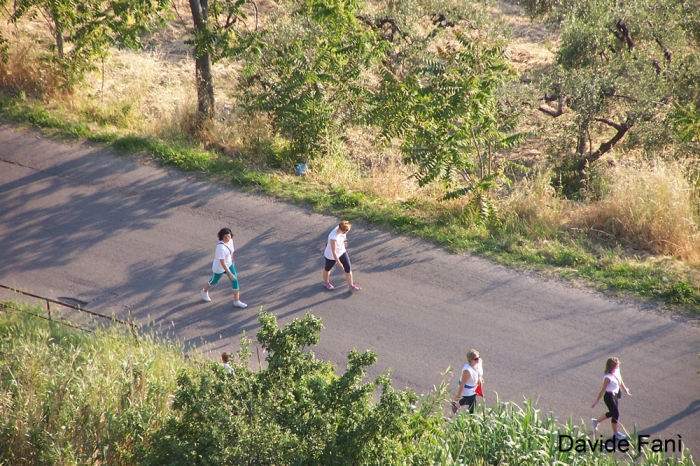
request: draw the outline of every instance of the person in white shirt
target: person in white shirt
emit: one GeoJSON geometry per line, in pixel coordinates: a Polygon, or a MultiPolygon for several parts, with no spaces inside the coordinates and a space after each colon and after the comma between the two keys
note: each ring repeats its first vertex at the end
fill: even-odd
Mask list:
{"type": "Polygon", "coordinates": [[[482,360],[479,355],[478,351],[474,349],[470,349],[467,353],[468,362],[464,366],[459,381],[459,386],[455,395],[453,403],[453,407],[456,413],[457,403],[460,407],[464,406],[468,408],[470,413],[474,413],[476,402],[476,393],[477,385],[483,385],[483,371],[482,360]]]}
{"type": "Polygon", "coordinates": [[[228,228],[223,228],[218,233],[219,242],[215,251],[215,257],[212,266],[213,275],[201,291],[202,300],[209,303],[211,299],[208,293],[211,287],[217,283],[224,274],[228,276],[231,282],[234,301],[233,305],[237,307],[244,308],[248,306],[240,300],[240,294],[238,278],[233,259],[234,251],[234,245],[232,239],[232,231],[228,228]]]}
{"type": "Polygon", "coordinates": [[[618,400],[620,395],[620,390],[624,389],[628,396],[631,393],[624,383],[619,370],[620,362],[618,358],[612,357],[606,361],[606,364],[603,385],[595,401],[592,406],[593,409],[602,397],[608,409],[606,413],[598,418],[591,418],[593,426],[594,432],[597,431],[598,425],[606,419],[611,418],[613,434],[617,439],[623,439],[627,437],[618,428],[619,412],[618,400]]]}
{"type": "Polygon", "coordinates": [[[343,220],[330,232],[324,252],[325,262],[323,273],[324,286],[329,290],[333,290],[334,286],[329,281],[330,272],[337,263],[339,268],[345,272],[345,278],[350,291],[358,291],[362,289],[354,284],[350,260],[346,249],[347,245],[346,235],[351,230],[351,224],[347,220],[343,220]]]}

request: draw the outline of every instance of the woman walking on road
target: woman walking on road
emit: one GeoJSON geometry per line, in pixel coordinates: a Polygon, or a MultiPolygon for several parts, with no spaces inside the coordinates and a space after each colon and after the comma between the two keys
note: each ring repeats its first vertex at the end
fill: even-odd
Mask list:
{"type": "Polygon", "coordinates": [[[333,291],[334,287],[329,281],[330,272],[337,263],[339,268],[345,272],[345,278],[350,291],[357,291],[362,289],[354,284],[350,260],[346,249],[347,245],[346,235],[351,230],[351,224],[346,220],[342,220],[339,225],[330,232],[324,253],[325,261],[325,266],[323,272],[323,278],[326,289],[333,291]]]}
{"type": "Polygon", "coordinates": [[[597,431],[598,425],[603,421],[610,418],[614,437],[621,440],[627,437],[619,431],[618,423],[619,415],[618,400],[621,395],[621,389],[624,389],[628,396],[630,392],[623,381],[619,370],[620,362],[617,358],[611,357],[606,362],[604,378],[603,384],[601,390],[592,406],[593,409],[602,397],[608,410],[606,413],[598,418],[591,418],[594,431],[597,431]]]}
{"type": "Polygon", "coordinates": [[[477,391],[477,385],[483,385],[483,370],[482,361],[477,350],[471,348],[467,353],[468,362],[464,366],[462,370],[461,376],[458,382],[459,386],[455,395],[453,403],[453,411],[456,412],[458,403],[460,407],[465,406],[468,408],[470,413],[474,413],[476,403],[477,391]]]}
{"type": "Polygon", "coordinates": [[[214,260],[212,266],[213,275],[201,291],[202,298],[206,303],[211,301],[208,292],[212,286],[218,283],[221,277],[225,274],[230,278],[234,301],[233,305],[237,307],[244,308],[248,306],[240,300],[240,295],[239,284],[236,271],[233,260],[234,246],[232,239],[232,231],[228,228],[223,228],[218,233],[219,242],[216,247],[214,260]]]}

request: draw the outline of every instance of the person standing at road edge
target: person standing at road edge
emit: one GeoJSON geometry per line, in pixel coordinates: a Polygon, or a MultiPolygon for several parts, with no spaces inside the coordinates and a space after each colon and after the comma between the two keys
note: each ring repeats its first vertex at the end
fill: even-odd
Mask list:
{"type": "Polygon", "coordinates": [[[222,364],[225,369],[231,374],[235,373],[232,367],[229,362],[230,360],[230,353],[226,351],[223,351],[221,355],[222,364]]]}

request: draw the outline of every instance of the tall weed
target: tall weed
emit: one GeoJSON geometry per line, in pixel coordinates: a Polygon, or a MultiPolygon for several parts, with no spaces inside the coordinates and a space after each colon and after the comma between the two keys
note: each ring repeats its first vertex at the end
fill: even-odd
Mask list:
{"type": "Polygon", "coordinates": [[[543,173],[538,173],[531,177],[524,177],[509,194],[501,199],[500,206],[504,218],[503,227],[506,233],[513,233],[533,238],[549,238],[554,236],[563,229],[570,207],[567,201],[558,196],[550,181],[551,177],[550,171],[543,173]]]}
{"type": "Polygon", "coordinates": [[[0,89],[14,93],[22,93],[40,98],[54,95],[58,92],[60,85],[60,80],[53,64],[41,58],[41,40],[37,37],[30,37],[12,33],[12,40],[8,40],[7,61],[0,60],[0,89]]]}
{"type": "Polygon", "coordinates": [[[560,449],[560,435],[569,435],[573,440],[582,439],[596,441],[587,436],[585,426],[574,426],[570,420],[566,425],[560,424],[551,413],[544,415],[529,400],[521,407],[514,403],[498,401],[489,409],[483,406],[473,415],[462,413],[446,424],[444,434],[434,442],[422,445],[431,460],[430,464],[442,466],[483,465],[489,464],[526,466],[555,465],[583,465],[610,466],[630,463],[652,465],[670,464],[693,466],[694,462],[686,450],[677,458],[669,458],[645,451],[638,453],[635,442],[631,441],[630,452],[613,454],[597,450],[583,453],[569,447],[568,440],[564,440],[560,449]]]}
{"type": "Polygon", "coordinates": [[[130,464],[134,448],[148,432],[160,425],[169,411],[169,399],[175,387],[175,373],[185,365],[180,347],[176,344],[146,335],[137,342],[117,329],[97,330],[94,335],[73,333],[62,327],[16,311],[41,313],[40,310],[7,302],[0,310],[0,464],[130,464]]]}
{"type": "Polygon", "coordinates": [[[678,164],[664,164],[660,162],[652,165],[623,165],[601,169],[600,176],[599,199],[594,200],[576,212],[572,219],[572,224],[577,227],[602,231],[631,246],[655,254],[669,255],[696,264],[700,259],[700,227],[698,223],[697,196],[685,177],[683,167],[678,164]]]}

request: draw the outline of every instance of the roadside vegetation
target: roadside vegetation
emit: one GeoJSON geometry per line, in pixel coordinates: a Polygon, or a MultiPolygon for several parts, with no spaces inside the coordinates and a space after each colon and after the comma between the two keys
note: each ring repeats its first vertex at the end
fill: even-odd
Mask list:
{"type": "Polygon", "coordinates": [[[358,219],[402,233],[420,236],[455,252],[472,251],[513,267],[559,277],[621,296],[632,296],[671,307],[691,317],[700,316],[700,249],[698,171],[700,148],[700,9],[695,3],[673,0],[613,4],[600,0],[524,1],[519,4],[448,0],[352,1],[330,0],[278,1],[190,0],[128,2],[109,0],[35,2],[0,0],[3,21],[0,25],[0,112],[6,120],[42,128],[56,136],[85,139],[113,146],[120,154],[144,153],[159,162],[216,181],[256,190],[344,218],[358,219]],[[298,164],[304,164],[304,176],[294,174],[298,164]]]}
{"type": "Polygon", "coordinates": [[[296,465],[347,465],[394,464],[417,465],[556,464],[579,465],[694,465],[687,452],[672,458],[634,447],[630,453],[560,451],[557,436],[586,437],[585,425],[562,423],[529,404],[498,403],[473,415],[443,416],[449,395],[444,381],[434,392],[423,395],[392,388],[390,375],[382,375],[373,381],[365,381],[367,370],[378,358],[373,352],[350,352],[342,376],[331,363],[316,359],[313,350],[324,324],[310,313],[280,329],[273,314],[261,312],[257,341],[267,353],[265,369],[251,362],[250,341],[244,335],[231,374],[218,362],[207,361],[201,354],[184,355],[183,347],[144,331],[136,339],[130,332],[111,327],[84,333],[38,317],[42,309],[10,301],[0,305],[0,464],[25,465],[296,465]]]}

